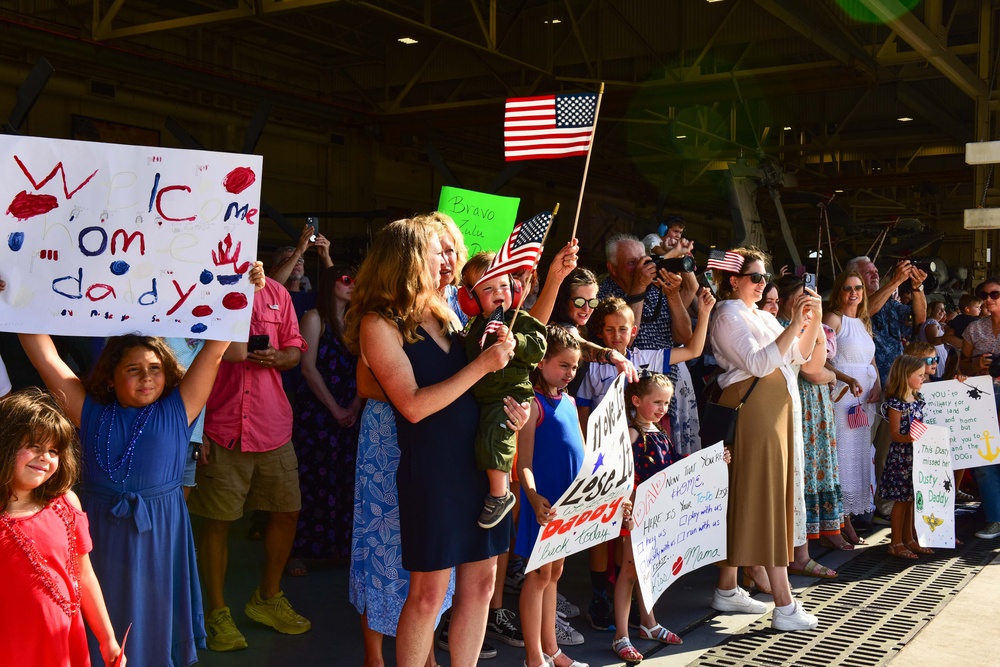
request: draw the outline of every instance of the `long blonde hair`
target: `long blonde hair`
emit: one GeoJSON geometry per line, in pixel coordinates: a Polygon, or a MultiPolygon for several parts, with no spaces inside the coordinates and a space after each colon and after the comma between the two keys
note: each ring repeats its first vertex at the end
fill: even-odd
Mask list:
{"type": "Polygon", "coordinates": [[[394,323],[406,342],[412,343],[422,339],[417,333],[427,311],[440,325],[443,331],[450,331],[453,313],[437,291],[438,277],[430,274],[426,256],[430,241],[437,233],[437,223],[422,215],[419,219],[402,219],[391,223],[378,232],[372,248],[357,273],[356,284],[345,318],[344,342],[355,356],[360,354],[360,324],[365,314],[374,313],[394,323]]]}
{"type": "Polygon", "coordinates": [[[868,333],[872,333],[871,319],[868,310],[868,303],[866,282],[863,276],[858,271],[843,271],[837,276],[833,285],[829,301],[829,310],[843,317],[842,309],[844,305],[843,296],[844,295],[843,288],[848,278],[854,277],[859,279],[862,287],[861,294],[861,299],[857,311],[857,319],[861,321],[868,333]]]}
{"type": "Polygon", "coordinates": [[[434,211],[429,213],[415,215],[413,221],[429,221],[436,225],[439,238],[444,235],[451,237],[456,255],[456,266],[450,284],[456,286],[460,285],[462,270],[468,259],[468,253],[462,232],[451,217],[441,211],[434,211]]]}

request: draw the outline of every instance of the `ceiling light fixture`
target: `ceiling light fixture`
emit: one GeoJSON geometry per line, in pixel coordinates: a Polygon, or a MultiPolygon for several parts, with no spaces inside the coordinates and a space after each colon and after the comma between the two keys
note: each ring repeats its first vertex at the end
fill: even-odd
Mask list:
{"type": "Polygon", "coordinates": [[[842,193],[845,191],[842,189],[837,189],[833,192],[838,193],[842,193]]]}
{"type": "Polygon", "coordinates": [[[676,139],[682,139],[687,138],[687,135],[676,135],[676,139]]]}
{"type": "Polygon", "coordinates": [[[413,38],[404,36],[405,37],[398,38],[398,42],[408,45],[417,44],[419,41],[413,38]]]}
{"type": "Polygon", "coordinates": [[[783,130],[788,131],[792,130],[792,127],[790,126],[785,126],[784,125],[783,130]]]}
{"type": "Polygon", "coordinates": [[[543,22],[546,24],[557,24],[561,23],[561,20],[557,18],[553,18],[555,19],[547,19],[543,22]]]}
{"type": "Polygon", "coordinates": [[[909,122],[913,120],[913,118],[906,116],[902,116],[904,117],[898,117],[897,120],[901,122],[909,122]]]}

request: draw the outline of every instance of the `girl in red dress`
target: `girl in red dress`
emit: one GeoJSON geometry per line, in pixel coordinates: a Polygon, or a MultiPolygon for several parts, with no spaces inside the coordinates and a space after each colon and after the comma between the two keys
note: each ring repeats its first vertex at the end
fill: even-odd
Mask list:
{"type": "Polygon", "coordinates": [[[76,495],[70,490],[79,473],[76,431],[49,396],[37,390],[25,390],[0,399],[0,497],[5,502],[0,518],[0,572],[4,572],[4,597],[16,611],[16,619],[0,624],[0,653],[9,664],[55,667],[86,667],[91,665],[84,620],[97,638],[106,667],[116,664],[120,651],[89,556],[92,547],[87,518],[76,495]]]}

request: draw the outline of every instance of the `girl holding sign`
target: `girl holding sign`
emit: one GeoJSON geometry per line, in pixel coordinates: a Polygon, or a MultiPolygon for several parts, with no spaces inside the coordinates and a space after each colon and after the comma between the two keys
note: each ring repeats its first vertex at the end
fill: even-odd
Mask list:
{"type": "Polygon", "coordinates": [[[901,559],[914,560],[918,558],[917,554],[934,554],[933,550],[920,546],[915,537],[914,516],[913,459],[913,443],[917,437],[911,434],[911,425],[916,421],[922,421],[925,404],[919,391],[925,379],[925,363],[923,359],[901,354],[893,363],[886,384],[886,401],[881,408],[883,418],[888,422],[890,431],[890,443],[885,465],[879,484],[879,495],[884,499],[894,501],[891,517],[891,542],[888,554],[901,559]]]}
{"type": "MultiPolygon", "coordinates": [[[[533,372],[534,396],[529,417],[518,438],[518,463],[522,508],[519,516],[515,552],[526,560],[530,558],[540,526],[551,522],[555,515],[551,507],[569,488],[581,468],[584,458],[584,443],[575,403],[565,389],[575,376],[580,360],[580,341],[562,326],[547,327],[545,356],[533,372]]],[[[558,647],[555,633],[557,582],[562,572],[564,559],[558,559],[527,573],[521,587],[520,608],[526,655],[525,666],[588,667],[565,656],[558,647]]]]}

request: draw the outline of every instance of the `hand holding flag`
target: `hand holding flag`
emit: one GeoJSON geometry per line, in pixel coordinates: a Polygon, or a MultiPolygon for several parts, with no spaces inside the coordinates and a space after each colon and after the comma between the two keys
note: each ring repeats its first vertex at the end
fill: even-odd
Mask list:
{"type": "Polygon", "coordinates": [[[483,333],[479,341],[481,351],[484,347],[487,336],[500,330],[504,324],[503,320],[504,314],[502,306],[497,306],[492,313],[486,325],[483,333]]]}
{"type": "Polygon", "coordinates": [[[494,257],[491,263],[476,284],[523,269],[533,270],[542,251],[543,244],[553,218],[553,212],[542,212],[527,221],[516,224],[510,236],[494,257]]]}

